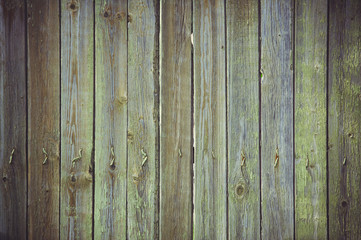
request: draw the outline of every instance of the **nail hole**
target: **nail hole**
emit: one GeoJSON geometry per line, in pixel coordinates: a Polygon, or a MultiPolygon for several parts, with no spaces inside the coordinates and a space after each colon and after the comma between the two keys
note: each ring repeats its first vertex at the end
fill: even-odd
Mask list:
{"type": "Polygon", "coordinates": [[[72,174],[71,180],[72,182],[76,182],[76,177],[73,175],[72,174]]]}
{"type": "Polygon", "coordinates": [[[6,179],[8,178],[4,177],[2,178],[3,182],[6,182],[8,180],[6,179]]]}
{"type": "Polygon", "coordinates": [[[348,201],[344,200],[341,202],[341,206],[345,208],[347,207],[347,202],[348,201]]]}

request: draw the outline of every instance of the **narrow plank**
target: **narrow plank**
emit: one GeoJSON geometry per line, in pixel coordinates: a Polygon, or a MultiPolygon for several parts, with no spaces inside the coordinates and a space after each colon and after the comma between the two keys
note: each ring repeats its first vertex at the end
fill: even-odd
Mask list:
{"type": "Polygon", "coordinates": [[[126,239],[126,193],[127,181],[126,177],[127,171],[127,58],[127,0],[115,1],[96,0],[95,13],[95,57],[96,61],[95,66],[95,93],[96,98],[95,133],[95,171],[94,234],[94,239],[126,239]]]}
{"type": "Polygon", "coordinates": [[[0,8],[0,111],[0,175],[2,180],[0,184],[0,239],[26,239],[26,205],[27,207],[26,198],[27,171],[26,162],[26,89],[25,34],[26,23],[25,18],[25,5],[23,1],[1,1],[0,8]]]}
{"type": "Polygon", "coordinates": [[[261,172],[262,226],[262,239],[290,239],[294,237],[294,205],[293,172],[294,168],[293,135],[293,41],[292,37],[293,33],[293,1],[289,1],[273,0],[275,1],[261,0],[261,100],[261,172]]]}
{"type": "Polygon", "coordinates": [[[361,235],[361,210],[360,206],[361,198],[361,163],[360,159],[361,153],[361,63],[361,24],[361,2],[357,0],[336,1],[332,0],[329,3],[329,52],[328,113],[329,150],[328,154],[329,164],[329,233],[330,239],[358,239],[361,235]]]}
{"type": "Polygon", "coordinates": [[[61,3],[61,203],[60,222],[61,226],[60,235],[61,239],[92,239],[92,222],[93,178],[92,172],[93,166],[92,160],[93,140],[93,32],[93,0],[83,0],[79,1],[73,0],[68,1],[62,0],[61,3]]]}
{"type": "Polygon", "coordinates": [[[238,1],[234,0],[226,2],[227,34],[227,69],[228,93],[227,106],[228,112],[228,164],[229,220],[229,239],[260,239],[260,186],[259,153],[259,43],[258,38],[259,36],[258,1],[238,1]]]}
{"type": "Polygon", "coordinates": [[[327,199],[326,158],[326,69],[327,62],[326,60],[327,46],[327,0],[317,1],[308,0],[304,1],[297,0],[295,4],[295,106],[295,197],[295,230],[297,239],[327,239],[327,208],[326,203],[327,199]]]}
{"type": "Polygon", "coordinates": [[[195,223],[194,235],[195,239],[227,239],[227,181],[226,168],[227,164],[226,151],[226,86],[225,63],[225,16],[224,1],[218,0],[207,0],[203,1],[193,1],[194,68],[194,101],[195,147],[194,151],[195,157],[194,161],[195,163],[195,200],[194,213],[195,223]]]}
{"type": "Polygon", "coordinates": [[[128,10],[129,14],[128,34],[129,38],[128,45],[128,95],[129,99],[128,104],[128,199],[128,239],[158,239],[158,204],[159,162],[158,129],[159,122],[158,119],[159,106],[158,102],[159,96],[158,58],[159,26],[159,1],[155,0],[135,0],[129,2],[128,10]]]}
{"type": "Polygon", "coordinates": [[[161,88],[160,97],[160,159],[160,239],[192,239],[192,160],[192,115],[191,111],[192,107],[191,94],[192,85],[191,68],[191,18],[192,2],[187,0],[182,0],[178,1],[174,0],[168,1],[162,0],[160,7],[160,90],[161,88]]]}
{"type": "Polygon", "coordinates": [[[59,41],[59,2],[50,0],[46,1],[40,1],[28,0],[27,10],[28,46],[28,239],[59,239],[59,185],[60,181],[59,170],[60,148],[59,150],[60,138],[60,73],[59,62],[60,58],[59,41]]]}

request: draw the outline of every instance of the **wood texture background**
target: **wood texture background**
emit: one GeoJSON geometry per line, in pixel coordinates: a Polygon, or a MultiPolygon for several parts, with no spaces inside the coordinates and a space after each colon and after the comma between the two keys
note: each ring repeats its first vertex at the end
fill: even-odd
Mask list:
{"type": "Polygon", "coordinates": [[[0,239],[276,239],[358,239],[361,235],[361,119],[361,2],[357,0],[258,0],[227,1],[217,0],[56,0],[0,0],[0,239]]]}

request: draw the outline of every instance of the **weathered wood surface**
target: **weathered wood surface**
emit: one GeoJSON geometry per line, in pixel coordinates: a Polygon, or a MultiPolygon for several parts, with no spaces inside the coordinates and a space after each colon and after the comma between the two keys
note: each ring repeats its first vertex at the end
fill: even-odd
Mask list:
{"type": "Polygon", "coordinates": [[[61,3],[61,211],[60,223],[61,225],[60,235],[61,239],[92,239],[93,177],[92,169],[93,133],[93,49],[93,0],[70,1],[62,0],[61,3]]]}
{"type": "Polygon", "coordinates": [[[95,95],[96,99],[95,110],[95,172],[94,239],[126,239],[126,201],[127,175],[127,1],[112,1],[96,0],[95,5],[95,74],[95,95]]]}
{"type": "Polygon", "coordinates": [[[361,201],[361,163],[360,159],[361,153],[361,63],[361,2],[357,0],[336,1],[332,0],[329,3],[329,71],[328,94],[328,125],[329,141],[328,145],[329,173],[329,235],[330,239],[359,239],[361,235],[361,209],[360,205],[361,201]]]}
{"type": "Polygon", "coordinates": [[[174,0],[168,1],[162,0],[160,6],[160,107],[160,217],[160,239],[192,239],[192,233],[192,128],[192,86],[191,67],[192,63],[191,58],[191,18],[192,2],[188,0],[174,0]]]}
{"type": "Polygon", "coordinates": [[[228,149],[228,194],[229,210],[228,214],[229,234],[229,239],[260,239],[260,203],[259,138],[259,59],[259,28],[258,15],[259,9],[258,2],[253,0],[245,1],[239,1],[235,0],[226,2],[227,46],[227,93],[228,149]]]}
{"type": "Polygon", "coordinates": [[[26,139],[26,84],[25,31],[26,27],[25,14],[25,3],[21,1],[1,1],[0,6],[0,113],[0,175],[1,179],[0,184],[0,239],[17,239],[21,240],[26,239],[26,194],[27,186],[26,139]]]}
{"type": "Polygon", "coordinates": [[[158,53],[159,31],[159,1],[155,0],[135,0],[129,2],[128,10],[129,12],[128,35],[129,39],[128,44],[128,153],[128,193],[127,197],[128,203],[128,239],[158,239],[158,225],[159,211],[158,204],[159,164],[158,129],[159,123],[158,118],[159,108],[159,82],[158,71],[159,57],[158,53]]]}
{"type": "Polygon", "coordinates": [[[292,1],[273,0],[275,1],[261,0],[261,7],[261,105],[261,173],[262,239],[291,239],[294,235],[294,198],[293,179],[294,163],[293,140],[293,58],[292,54],[293,48],[293,10],[292,1]]]}
{"type": "Polygon", "coordinates": [[[60,144],[60,77],[59,20],[59,2],[50,0],[46,1],[40,1],[28,0],[27,5],[28,72],[28,189],[28,239],[59,239],[59,188],[60,178],[59,174],[60,144]]]}
{"type": "Polygon", "coordinates": [[[194,175],[195,196],[194,208],[195,220],[194,239],[227,239],[227,181],[226,168],[227,164],[226,143],[226,93],[225,56],[225,16],[224,1],[217,0],[193,1],[193,23],[194,57],[194,123],[195,135],[194,158],[195,166],[194,175]]]}
{"type": "Polygon", "coordinates": [[[295,75],[295,118],[294,122],[295,136],[295,233],[296,239],[327,239],[327,188],[326,155],[326,74],[327,62],[326,58],[327,48],[327,1],[296,0],[295,5],[295,75]]]}

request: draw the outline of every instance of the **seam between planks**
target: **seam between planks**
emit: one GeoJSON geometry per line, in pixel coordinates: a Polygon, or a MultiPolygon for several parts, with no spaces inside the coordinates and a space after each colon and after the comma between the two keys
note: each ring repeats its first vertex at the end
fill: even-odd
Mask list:
{"type": "Polygon", "coordinates": [[[326,89],[326,217],[327,221],[326,226],[326,238],[329,239],[329,149],[328,151],[329,145],[329,133],[328,129],[329,115],[329,85],[329,21],[330,5],[329,0],[327,2],[327,27],[326,48],[327,46],[326,53],[326,83],[325,81],[326,89]]]}
{"type": "Polygon", "coordinates": [[[262,158],[261,153],[262,148],[261,145],[261,133],[262,135],[261,128],[261,123],[262,125],[261,118],[262,116],[261,111],[262,97],[261,99],[262,94],[261,89],[261,82],[262,80],[261,71],[260,71],[262,66],[261,63],[261,59],[262,55],[261,48],[262,44],[261,39],[261,23],[262,25],[261,18],[261,0],[258,0],[258,49],[259,59],[258,65],[259,65],[258,69],[259,83],[258,87],[259,97],[259,108],[258,106],[259,114],[258,112],[259,118],[259,130],[258,128],[259,134],[258,138],[259,137],[258,141],[259,147],[259,204],[260,220],[259,218],[260,226],[260,240],[262,240],[262,173],[261,162],[262,158]]]}

